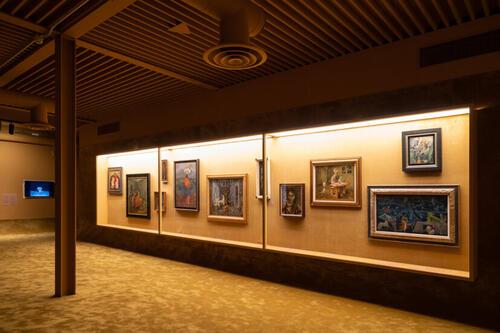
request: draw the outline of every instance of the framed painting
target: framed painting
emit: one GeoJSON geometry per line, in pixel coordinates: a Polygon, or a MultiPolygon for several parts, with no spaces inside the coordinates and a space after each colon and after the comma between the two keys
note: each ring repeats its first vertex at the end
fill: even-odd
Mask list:
{"type": "Polygon", "coordinates": [[[280,184],[280,215],[286,217],[305,218],[305,184],[280,184]]]}
{"type": "Polygon", "coordinates": [[[369,237],[375,239],[406,241],[450,245],[458,245],[458,185],[433,185],[431,186],[368,186],[369,208],[369,237]]]}
{"type": "Polygon", "coordinates": [[[402,132],[402,163],[404,172],[437,171],[441,171],[442,167],[442,151],[441,128],[432,128],[434,129],[429,129],[413,131],[408,131],[402,132]]]}
{"type": "Polygon", "coordinates": [[[246,189],[247,174],[241,174],[239,175],[220,175],[216,176],[212,175],[207,176],[208,201],[207,205],[209,221],[220,221],[246,223],[246,211],[247,207],[246,198],[247,187],[246,189]]]}
{"type": "MultiPolygon", "coordinates": [[[[259,200],[263,198],[264,186],[264,164],[262,159],[256,159],[256,196],[259,200]]],[[[270,161],[268,157],[266,160],[266,164],[267,184],[268,184],[267,189],[267,199],[269,200],[271,197],[271,190],[270,183],[271,185],[270,172],[270,161]]]]}
{"type": "MultiPolygon", "coordinates": [[[[156,191],[154,193],[154,210],[157,211],[158,211],[160,197],[159,199],[159,193],[160,192],[156,191]]],[[[162,191],[162,197],[161,202],[162,212],[166,212],[166,203],[167,197],[166,192],[162,191]]]]}
{"type": "Polygon", "coordinates": [[[108,168],[108,172],[107,176],[108,182],[108,193],[110,194],[117,195],[121,195],[122,193],[122,167],[110,167],[112,168],[108,168]]]}
{"type": "Polygon", "coordinates": [[[174,205],[177,210],[195,211],[199,211],[199,160],[188,160],[184,161],[174,161],[174,205]]]}
{"type": "Polygon", "coordinates": [[[161,181],[164,183],[168,183],[168,160],[161,160],[161,181]]]}
{"type": "Polygon", "coordinates": [[[361,183],[360,176],[361,160],[360,156],[355,158],[349,158],[322,160],[315,160],[311,161],[311,206],[325,206],[344,207],[361,208],[361,197],[360,193],[361,183]]]}
{"type": "Polygon", "coordinates": [[[127,192],[126,213],[127,217],[150,218],[150,173],[145,173],[143,174],[127,174],[127,192]]]}

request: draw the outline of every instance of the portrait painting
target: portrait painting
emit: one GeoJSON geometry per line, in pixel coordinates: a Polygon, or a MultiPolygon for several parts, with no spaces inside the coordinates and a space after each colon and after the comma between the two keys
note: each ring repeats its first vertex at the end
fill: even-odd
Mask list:
{"type": "Polygon", "coordinates": [[[112,168],[108,168],[108,193],[110,194],[117,195],[121,195],[122,193],[122,167],[110,167],[112,168]]]}
{"type": "Polygon", "coordinates": [[[127,174],[127,200],[126,205],[127,213],[127,217],[150,218],[150,174],[147,173],[143,174],[127,174]]]}
{"type": "Polygon", "coordinates": [[[430,129],[413,131],[407,131],[402,133],[403,165],[403,171],[407,172],[426,171],[439,171],[442,169],[441,136],[441,128],[430,129]]]}
{"type": "MultiPolygon", "coordinates": [[[[167,197],[166,192],[162,191],[162,195],[161,202],[162,212],[166,212],[166,203],[167,197]]],[[[159,193],[160,192],[156,191],[154,193],[154,210],[157,211],[158,211],[160,196],[159,198],[159,193]]]]}
{"type": "Polygon", "coordinates": [[[186,161],[174,161],[174,198],[175,208],[178,210],[195,211],[199,211],[199,160],[190,160],[186,161]]]}
{"type": "MultiPolygon", "coordinates": [[[[262,159],[256,159],[256,196],[259,200],[263,198],[264,190],[265,179],[264,178],[264,164],[262,159]]],[[[271,197],[271,189],[270,185],[271,181],[270,176],[270,161],[268,157],[266,160],[267,161],[266,165],[267,183],[268,184],[267,189],[267,199],[269,200],[271,197]]]]}
{"type": "Polygon", "coordinates": [[[458,240],[458,185],[436,185],[432,186],[368,186],[368,192],[370,204],[369,211],[369,238],[396,240],[452,245],[456,245],[458,240]]]}
{"type": "Polygon", "coordinates": [[[280,215],[286,217],[305,218],[305,184],[280,184],[280,215]]]}
{"type": "Polygon", "coordinates": [[[327,160],[315,160],[311,161],[311,206],[326,206],[361,208],[360,181],[360,170],[361,158],[356,158],[331,159],[327,160]]]}
{"type": "Polygon", "coordinates": [[[164,183],[168,183],[168,160],[161,160],[161,181],[164,183]]]}
{"type": "Polygon", "coordinates": [[[208,202],[208,220],[213,221],[242,222],[240,223],[246,222],[246,174],[239,175],[207,176],[208,202]]]}

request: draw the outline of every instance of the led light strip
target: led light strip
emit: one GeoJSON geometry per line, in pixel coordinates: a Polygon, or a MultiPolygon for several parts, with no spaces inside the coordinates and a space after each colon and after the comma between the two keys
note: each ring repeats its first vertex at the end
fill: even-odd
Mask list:
{"type": "Polygon", "coordinates": [[[364,127],[375,126],[385,124],[389,124],[436,118],[448,117],[470,113],[470,109],[467,107],[461,108],[425,113],[394,117],[347,123],[311,128],[302,129],[279,132],[266,134],[269,136],[275,138],[288,136],[308,134],[325,132],[364,127]]]}

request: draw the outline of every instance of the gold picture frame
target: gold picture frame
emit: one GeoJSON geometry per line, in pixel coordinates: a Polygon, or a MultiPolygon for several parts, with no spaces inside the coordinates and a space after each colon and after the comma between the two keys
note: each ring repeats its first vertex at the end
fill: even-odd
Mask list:
{"type": "Polygon", "coordinates": [[[247,219],[247,174],[232,174],[230,175],[207,175],[207,219],[210,221],[216,221],[242,223],[246,223],[247,219]]]}
{"type": "Polygon", "coordinates": [[[310,199],[310,205],[315,206],[357,208],[361,208],[361,157],[355,157],[351,158],[340,158],[320,160],[312,160],[310,163],[311,168],[310,199]]]}

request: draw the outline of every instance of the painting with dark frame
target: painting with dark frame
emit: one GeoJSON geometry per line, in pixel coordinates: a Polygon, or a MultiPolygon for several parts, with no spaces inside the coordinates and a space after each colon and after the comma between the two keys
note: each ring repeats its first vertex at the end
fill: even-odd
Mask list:
{"type": "Polygon", "coordinates": [[[311,161],[311,206],[328,206],[354,208],[361,208],[361,174],[360,170],[361,166],[361,157],[353,158],[342,158],[323,160],[315,160],[311,161]]]}
{"type": "Polygon", "coordinates": [[[168,183],[168,160],[161,160],[161,181],[164,183],[168,183]]]}
{"type": "Polygon", "coordinates": [[[111,167],[109,168],[108,169],[108,173],[107,177],[108,181],[108,193],[110,194],[117,195],[121,195],[122,193],[122,179],[123,171],[122,167],[111,167]]]}
{"type": "Polygon", "coordinates": [[[379,239],[450,245],[458,245],[458,216],[459,212],[458,201],[458,185],[428,185],[424,186],[368,186],[369,210],[368,227],[370,239],[379,239]]]}
{"type": "MultiPolygon", "coordinates": [[[[262,159],[256,159],[256,196],[259,200],[263,198],[264,186],[265,181],[264,180],[264,164],[262,159]]],[[[269,200],[271,197],[271,189],[270,185],[271,181],[270,176],[270,159],[266,158],[267,163],[266,163],[267,185],[268,183],[267,190],[267,199],[269,200]]]]}
{"type": "MultiPolygon", "coordinates": [[[[161,201],[162,213],[165,212],[166,212],[166,204],[167,196],[165,191],[162,191],[162,197],[161,201]]],[[[157,211],[158,211],[160,196],[159,198],[159,193],[160,192],[156,191],[154,193],[154,210],[157,211]]]]}
{"type": "Polygon", "coordinates": [[[239,174],[237,175],[211,175],[207,176],[207,182],[208,200],[207,204],[208,216],[208,221],[218,221],[246,223],[247,207],[247,183],[247,174],[239,174]]]}
{"type": "Polygon", "coordinates": [[[199,160],[174,161],[174,205],[177,210],[194,211],[199,211],[199,160]]]}
{"type": "Polygon", "coordinates": [[[305,184],[280,184],[280,215],[284,217],[303,218],[305,217],[305,184]]]}
{"type": "Polygon", "coordinates": [[[127,217],[150,218],[150,173],[145,173],[143,174],[127,174],[127,190],[126,213],[127,217]]]}
{"type": "Polygon", "coordinates": [[[434,171],[442,171],[442,149],[441,128],[433,128],[429,129],[402,132],[402,156],[403,172],[409,172],[434,171]]]}

